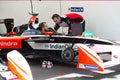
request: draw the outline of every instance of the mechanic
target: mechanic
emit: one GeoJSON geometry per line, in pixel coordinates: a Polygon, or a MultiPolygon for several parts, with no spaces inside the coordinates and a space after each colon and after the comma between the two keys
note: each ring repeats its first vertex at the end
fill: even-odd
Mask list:
{"type": "MultiPolygon", "coordinates": [[[[68,13],[70,14],[66,14],[65,17],[61,17],[61,16],[57,14],[53,14],[52,19],[55,23],[56,24],[54,28],[56,31],[62,26],[63,27],[69,27],[68,32],[68,34],[71,34],[73,29],[72,30],[73,23],[75,27],[76,25],[80,24],[81,24],[82,27],[80,28],[82,29],[80,34],[84,32],[85,30],[85,21],[81,15],[74,13],[68,13]],[[77,23],[78,23],[79,24],[77,24],[77,23]]],[[[76,30],[75,28],[74,30],[76,30]]],[[[80,26],[79,25],[79,27],[80,27],[80,26]]]]}

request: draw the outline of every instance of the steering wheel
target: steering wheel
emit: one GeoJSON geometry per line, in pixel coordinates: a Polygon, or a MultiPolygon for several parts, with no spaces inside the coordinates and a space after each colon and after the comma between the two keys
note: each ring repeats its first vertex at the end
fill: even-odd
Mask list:
{"type": "Polygon", "coordinates": [[[53,32],[53,35],[61,35],[63,34],[59,33],[53,29],[52,28],[48,28],[49,30],[47,31],[52,32],[53,32]]]}

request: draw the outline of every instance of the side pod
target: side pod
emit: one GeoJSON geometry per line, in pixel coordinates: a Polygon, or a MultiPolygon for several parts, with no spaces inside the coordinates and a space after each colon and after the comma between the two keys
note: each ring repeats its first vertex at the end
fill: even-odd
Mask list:
{"type": "Polygon", "coordinates": [[[30,67],[26,60],[25,59],[20,53],[15,50],[12,51],[7,54],[8,66],[8,68],[13,74],[17,76],[19,80],[33,80],[33,78],[30,67]]]}
{"type": "Polygon", "coordinates": [[[100,58],[96,53],[96,52],[92,50],[88,47],[86,45],[80,44],[78,46],[78,61],[77,68],[90,70],[94,71],[98,71],[103,72],[104,71],[104,67],[103,62],[100,58]]]}

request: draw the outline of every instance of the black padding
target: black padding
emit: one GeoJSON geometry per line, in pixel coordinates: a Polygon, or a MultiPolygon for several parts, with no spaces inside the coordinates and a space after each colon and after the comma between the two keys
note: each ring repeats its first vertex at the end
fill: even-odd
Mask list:
{"type": "Polygon", "coordinates": [[[10,18],[6,19],[4,19],[4,21],[7,31],[7,33],[11,32],[14,26],[14,19],[10,18]]]}
{"type": "Polygon", "coordinates": [[[17,33],[19,35],[21,35],[24,31],[28,29],[28,24],[25,24],[18,26],[13,29],[13,31],[17,33]]]}

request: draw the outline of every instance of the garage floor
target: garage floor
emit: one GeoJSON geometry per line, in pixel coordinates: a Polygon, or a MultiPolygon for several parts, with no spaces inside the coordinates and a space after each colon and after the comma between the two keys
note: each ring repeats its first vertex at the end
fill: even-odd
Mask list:
{"type": "Polygon", "coordinates": [[[102,74],[94,73],[89,71],[76,69],[75,67],[77,67],[73,64],[68,64],[62,63],[55,61],[53,61],[54,65],[53,68],[50,69],[44,68],[41,67],[41,62],[42,64],[43,59],[35,58],[37,59],[27,59],[31,67],[33,75],[34,80],[120,80],[120,68],[118,71],[117,67],[118,69],[120,65],[110,69],[113,70],[117,70],[114,72],[106,74],[102,74]]]}

